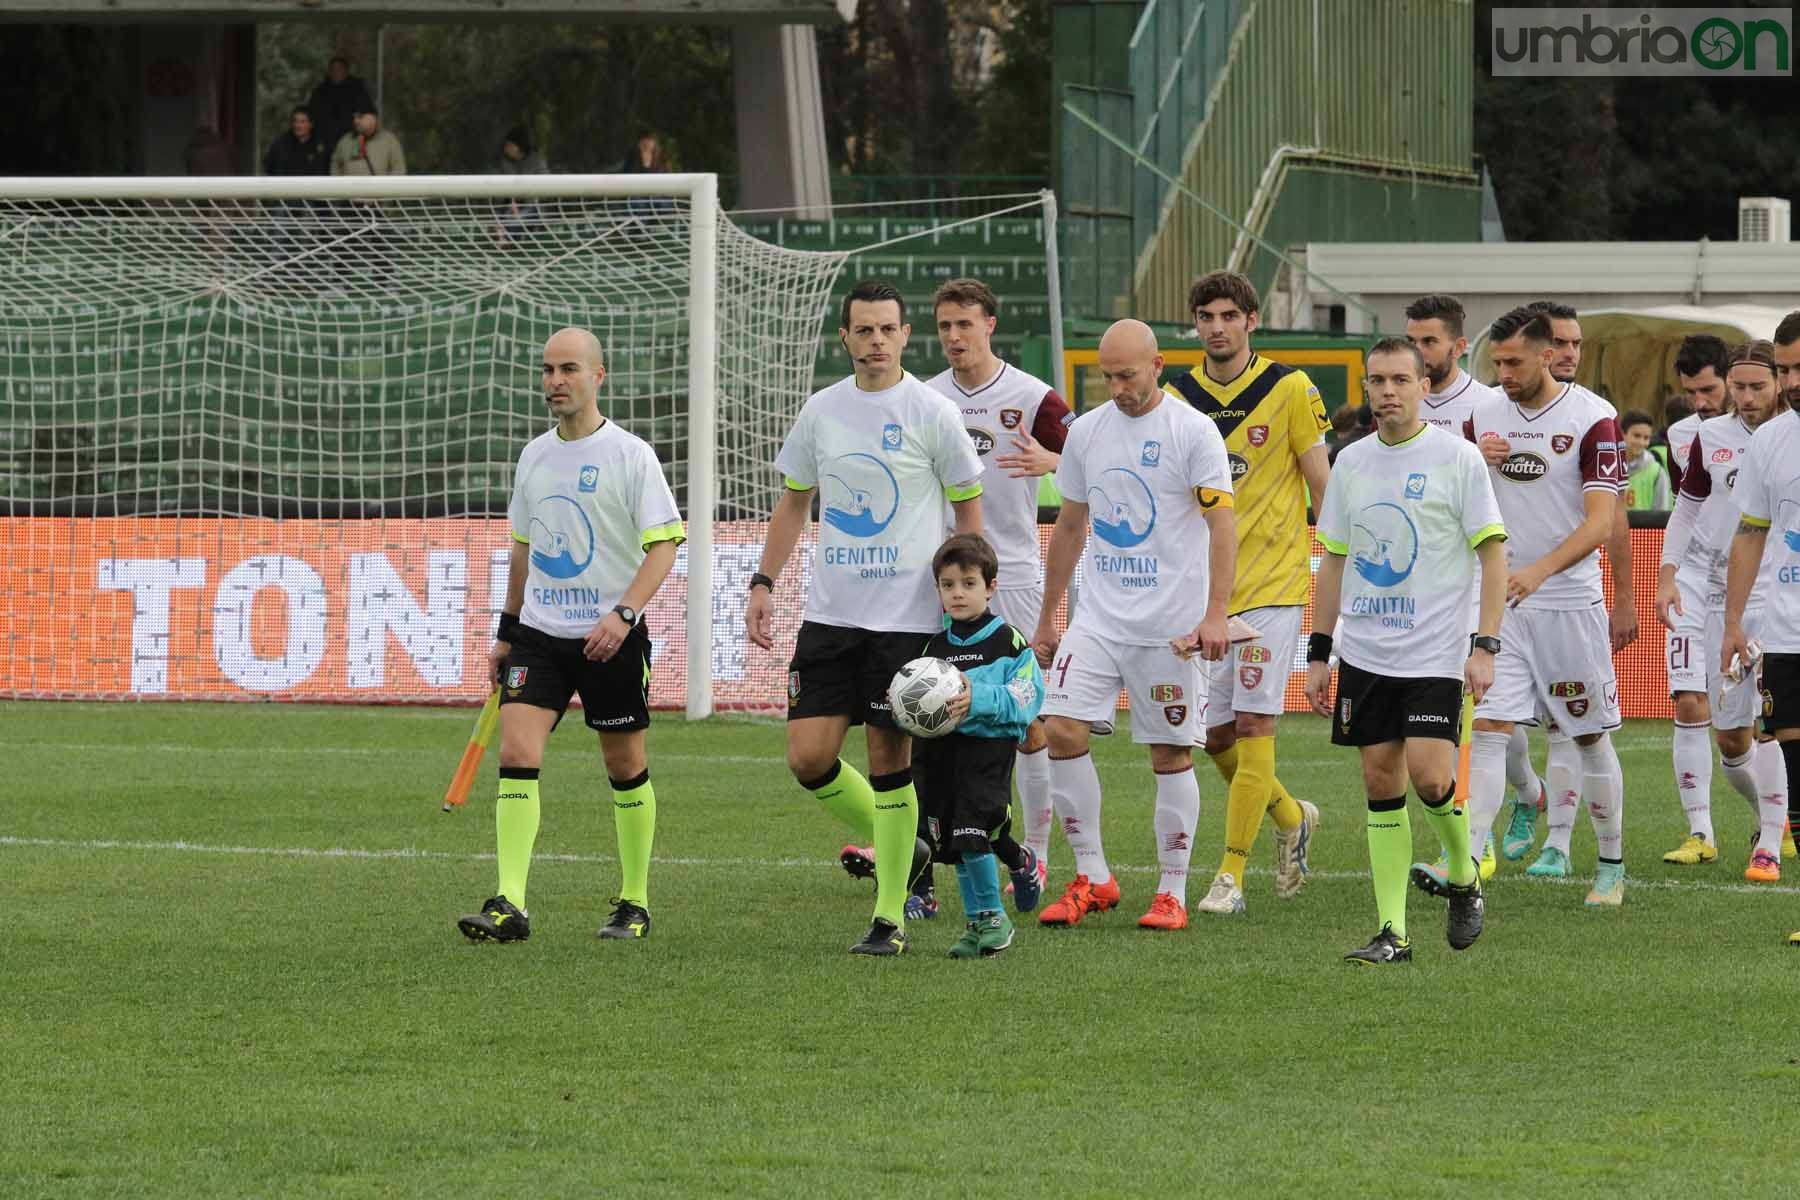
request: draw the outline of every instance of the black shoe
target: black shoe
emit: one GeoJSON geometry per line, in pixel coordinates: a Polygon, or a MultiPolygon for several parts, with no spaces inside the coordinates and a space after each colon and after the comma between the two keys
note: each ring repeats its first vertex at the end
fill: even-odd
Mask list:
{"type": "Polygon", "coordinates": [[[1448,901],[1447,941],[1452,950],[1463,950],[1472,945],[1482,933],[1484,918],[1484,902],[1478,880],[1466,885],[1448,885],[1445,893],[1448,901]]]}
{"type": "Polygon", "coordinates": [[[642,938],[648,935],[651,922],[647,909],[632,902],[614,897],[615,907],[607,923],[597,931],[597,936],[604,939],[619,939],[642,938]]]}
{"type": "Polygon", "coordinates": [[[1410,962],[1412,957],[1410,942],[1397,936],[1389,925],[1384,925],[1367,946],[1347,953],[1344,959],[1366,965],[1376,965],[1385,963],[1410,962]]]}
{"type": "Polygon", "coordinates": [[[517,908],[503,896],[495,896],[484,903],[480,912],[459,918],[457,924],[462,933],[472,941],[512,942],[526,940],[531,932],[527,913],[517,908]]]}
{"type": "Polygon", "coordinates": [[[880,918],[875,918],[864,938],[849,949],[852,954],[880,956],[895,956],[904,952],[906,944],[906,933],[890,922],[880,918]]]}

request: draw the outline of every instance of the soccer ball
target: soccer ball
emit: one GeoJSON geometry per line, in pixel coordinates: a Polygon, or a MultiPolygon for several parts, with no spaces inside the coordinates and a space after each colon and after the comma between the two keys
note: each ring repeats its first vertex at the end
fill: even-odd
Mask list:
{"type": "Polygon", "coordinates": [[[963,683],[959,672],[942,659],[923,657],[907,662],[893,677],[888,690],[890,709],[899,727],[914,736],[930,738],[949,734],[959,724],[948,714],[948,704],[962,692],[963,683]]]}

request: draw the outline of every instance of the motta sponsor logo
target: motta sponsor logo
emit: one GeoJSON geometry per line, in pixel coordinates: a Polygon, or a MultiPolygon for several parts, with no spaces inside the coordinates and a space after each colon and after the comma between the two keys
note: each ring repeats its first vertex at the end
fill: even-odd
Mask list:
{"type": "Polygon", "coordinates": [[[1498,468],[1500,475],[1515,482],[1532,482],[1544,477],[1548,470],[1548,462],[1540,455],[1528,452],[1518,452],[1509,456],[1498,468]]]}
{"type": "Polygon", "coordinates": [[[1250,464],[1244,456],[1232,452],[1228,457],[1231,476],[1234,481],[1242,479],[1248,472],[1250,464]]]}
{"type": "Polygon", "coordinates": [[[1556,76],[1564,77],[1675,76],[1722,78],[1790,76],[1791,9],[1785,8],[1663,8],[1558,6],[1546,8],[1497,8],[1492,11],[1492,73],[1497,77],[1556,76]]]}
{"type": "Polygon", "coordinates": [[[969,428],[967,432],[976,451],[979,456],[986,456],[992,451],[996,443],[995,435],[985,430],[977,428],[969,428]]]}

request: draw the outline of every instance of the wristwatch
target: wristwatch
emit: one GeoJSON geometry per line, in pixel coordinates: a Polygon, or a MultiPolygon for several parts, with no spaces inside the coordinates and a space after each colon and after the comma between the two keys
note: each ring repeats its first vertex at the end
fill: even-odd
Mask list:
{"type": "Polygon", "coordinates": [[[1484,650],[1493,655],[1498,655],[1502,647],[1501,639],[1496,636],[1475,634],[1471,638],[1471,653],[1475,650],[1484,650]]]}
{"type": "Polygon", "coordinates": [[[634,627],[638,621],[639,613],[625,604],[616,605],[612,611],[620,616],[628,627],[634,627]]]}

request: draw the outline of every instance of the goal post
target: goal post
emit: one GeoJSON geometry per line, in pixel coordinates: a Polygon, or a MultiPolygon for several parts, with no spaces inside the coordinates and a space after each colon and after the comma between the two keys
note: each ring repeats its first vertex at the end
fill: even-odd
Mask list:
{"type": "Polygon", "coordinates": [[[743,234],[719,209],[715,174],[642,175],[12,179],[0,183],[0,518],[11,561],[1,574],[0,695],[435,701],[479,698],[481,665],[504,583],[505,504],[518,451],[549,425],[537,388],[538,347],[562,324],[592,327],[607,354],[601,410],[655,447],[689,525],[679,570],[647,612],[659,644],[652,702],[704,718],[737,665],[719,661],[715,636],[715,520],[759,520],[779,487],[771,466],[781,433],[809,389],[820,330],[846,251],[788,251],[743,234]]]}

